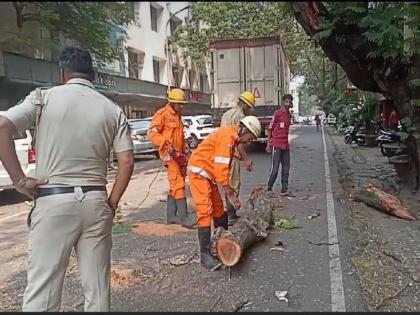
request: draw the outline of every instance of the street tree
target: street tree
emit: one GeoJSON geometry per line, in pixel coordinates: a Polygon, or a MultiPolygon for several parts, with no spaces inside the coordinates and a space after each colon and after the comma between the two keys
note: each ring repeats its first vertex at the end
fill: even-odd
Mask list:
{"type": "Polygon", "coordinates": [[[409,150],[409,165],[413,182],[415,189],[419,188],[419,172],[420,110],[420,6],[419,2],[293,2],[292,6],[295,16],[307,34],[318,43],[329,59],[341,65],[351,82],[357,87],[366,91],[378,92],[392,99],[404,124],[412,134],[407,143],[409,150]]]}
{"type": "Polygon", "coordinates": [[[396,105],[401,116],[419,118],[418,111],[420,92],[420,9],[419,3],[400,2],[293,2],[292,7],[296,18],[310,37],[318,43],[329,59],[341,65],[351,82],[357,87],[363,90],[381,93],[391,98],[396,105]]]}
{"type": "MultiPolygon", "coordinates": [[[[122,44],[127,35],[125,30],[121,26],[127,25],[131,21],[129,8],[125,2],[79,2],[11,2],[15,11],[16,17],[16,26],[18,31],[15,37],[10,37],[9,42],[22,39],[23,31],[29,22],[37,22],[40,26],[49,31],[52,47],[57,47],[63,42],[74,43],[90,50],[94,57],[97,64],[102,65],[107,62],[117,59],[120,55],[122,50],[122,44]],[[115,39],[115,34],[120,34],[115,39]]],[[[25,38],[24,44],[31,46],[31,38],[25,38]]],[[[4,46],[8,43],[2,43],[4,46]]]]}

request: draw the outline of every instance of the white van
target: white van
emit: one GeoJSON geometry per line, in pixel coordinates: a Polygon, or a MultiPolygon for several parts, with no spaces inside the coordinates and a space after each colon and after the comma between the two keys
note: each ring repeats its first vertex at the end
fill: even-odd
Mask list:
{"type": "MultiPolygon", "coordinates": [[[[32,148],[31,144],[32,140],[32,136],[31,131],[27,130],[26,131],[15,135],[14,138],[15,146],[18,159],[25,174],[29,177],[35,177],[36,159],[35,152],[32,148]]],[[[13,184],[7,172],[4,168],[2,163],[0,161],[0,191],[8,189],[14,189],[13,184]]]]}

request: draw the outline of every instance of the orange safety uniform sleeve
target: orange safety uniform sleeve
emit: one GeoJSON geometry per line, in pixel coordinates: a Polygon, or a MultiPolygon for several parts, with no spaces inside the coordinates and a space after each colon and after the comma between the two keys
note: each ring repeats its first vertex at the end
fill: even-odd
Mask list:
{"type": "Polygon", "coordinates": [[[165,143],[166,140],[161,133],[163,131],[164,123],[164,119],[162,111],[158,111],[153,117],[151,124],[148,131],[148,137],[150,141],[160,149],[162,148],[165,143]]]}
{"type": "Polygon", "coordinates": [[[181,167],[177,162],[173,161],[167,161],[166,165],[167,167],[167,172],[169,184],[169,193],[173,198],[177,200],[182,199],[186,197],[185,192],[185,177],[181,170],[181,167]]]}
{"type": "Polygon", "coordinates": [[[196,214],[198,227],[210,227],[213,218],[220,218],[224,213],[223,202],[217,187],[214,183],[209,180],[197,174],[193,173],[189,173],[190,186],[191,192],[195,205],[196,214]]]}
{"type": "Polygon", "coordinates": [[[236,139],[231,134],[227,135],[228,134],[222,134],[218,140],[215,147],[214,160],[214,169],[215,181],[220,184],[224,186],[229,185],[229,171],[231,160],[233,156],[236,145],[236,139]]]}

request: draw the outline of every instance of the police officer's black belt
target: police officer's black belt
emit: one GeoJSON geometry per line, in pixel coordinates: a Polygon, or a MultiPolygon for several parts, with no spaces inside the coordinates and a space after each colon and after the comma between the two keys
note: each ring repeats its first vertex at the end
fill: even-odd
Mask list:
{"type": "MultiPolygon", "coordinates": [[[[73,193],[74,191],[74,187],[53,187],[51,188],[39,188],[36,193],[36,198],[38,198],[50,195],[60,194],[69,193],[73,193]]],[[[85,193],[91,191],[106,191],[106,186],[81,186],[82,191],[85,193]]]]}

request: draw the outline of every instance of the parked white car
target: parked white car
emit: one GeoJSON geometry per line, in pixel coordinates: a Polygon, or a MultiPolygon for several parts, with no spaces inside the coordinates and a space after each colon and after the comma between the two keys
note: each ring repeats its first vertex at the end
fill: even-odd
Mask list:
{"type": "MultiPolygon", "coordinates": [[[[26,131],[15,135],[14,138],[15,146],[18,159],[24,172],[26,176],[31,177],[35,177],[36,163],[36,159],[35,152],[32,148],[31,141],[32,143],[32,136],[30,131],[26,129],[26,131]]],[[[9,176],[2,163],[0,161],[0,191],[10,189],[14,189],[14,186],[9,176]]]]}
{"type": "Polygon", "coordinates": [[[335,125],[336,123],[336,117],[331,113],[330,113],[327,118],[327,124],[330,125],[335,125]]]}
{"type": "Polygon", "coordinates": [[[213,125],[213,121],[212,116],[208,115],[199,115],[195,116],[183,116],[182,119],[185,127],[186,125],[186,130],[184,130],[184,134],[186,138],[189,142],[191,148],[196,148],[200,142],[216,129],[213,125]]]}

